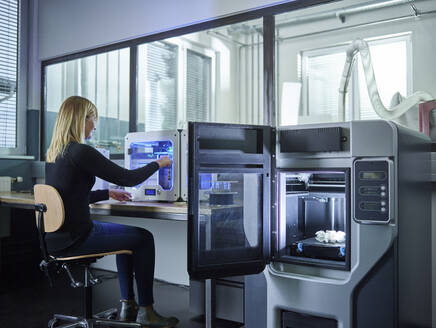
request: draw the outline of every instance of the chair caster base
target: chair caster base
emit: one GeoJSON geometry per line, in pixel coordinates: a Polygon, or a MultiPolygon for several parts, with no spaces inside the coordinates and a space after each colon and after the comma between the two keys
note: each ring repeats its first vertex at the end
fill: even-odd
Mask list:
{"type": "Polygon", "coordinates": [[[92,319],[88,319],[81,317],[77,317],[55,314],[53,319],[48,322],[48,328],[71,328],[80,327],[84,328],[105,327],[111,327],[142,328],[141,324],[134,322],[129,322],[114,320],[117,316],[118,312],[117,309],[111,309],[95,315],[92,319]]]}
{"type": "Polygon", "coordinates": [[[112,308],[99,313],[98,313],[94,315],[93,316],[94,319],[101,319],[116,320],[118,316],[118,309],[116,308],[112,308]]]}

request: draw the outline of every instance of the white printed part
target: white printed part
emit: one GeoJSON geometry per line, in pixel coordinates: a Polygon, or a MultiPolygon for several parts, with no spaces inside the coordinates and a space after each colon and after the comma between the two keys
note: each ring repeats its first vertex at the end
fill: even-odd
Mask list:
{"type": "Polygon", "coordinates": [[[325,236],[325,242],[330,243],[335,243],[336,241],[336,231],[334,230],[327,230],[325,236]]]}
{"type": "Polygon", "coordinates": [[[338,243],[342,243],[345,242],[345,234],[346,236],[345,232],[341,231],[337,231],[336,234],[335,238],[338,243]]]}
{"type": "Polygon", "coordinates": [[[329,243],[341,243],[345,242],[345,232],[341,231],[330,230],[324,231],[320,230],[315,233],[315,238],[318,242],[329,243]]]}
{"type": "Polygon", "coordinates": [[[317,231],[315,234],[315,239],[320,242],[325,242],[325,232],[323,231],[317,231]]]}

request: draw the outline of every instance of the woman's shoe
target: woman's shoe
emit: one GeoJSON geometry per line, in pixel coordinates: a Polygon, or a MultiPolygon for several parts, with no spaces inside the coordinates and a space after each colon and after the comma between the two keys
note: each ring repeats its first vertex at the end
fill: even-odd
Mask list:
{"type": "Polygon", "coordinates": [[[137,316],[138,311],[138,307],[135,301],[136,300],[121,300],[121,308],[119,316],[119,320],[122,321],[135,321],[137,316]]]}
{"type": "Polygon", "coordinates": [[[138,312],[136,322],[140,324],[149,328],[170,328],[174,327],[178,324],[179,320],[174,317],[164,317],[159,314],[154,310],[152,306],[148,306],[144,307],[140,306],[138,312]]]}

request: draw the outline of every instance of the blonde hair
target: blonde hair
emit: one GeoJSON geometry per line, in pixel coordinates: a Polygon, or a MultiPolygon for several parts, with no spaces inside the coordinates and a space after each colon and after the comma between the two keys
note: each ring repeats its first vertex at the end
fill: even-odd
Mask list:
{"type": "Polygon", "coordinates": [[[46,162],[54,162],[59,155],[63,156],[65,149],[70,142],[74,142],[83,143],[85,131],[85,125],[86,119],[97,119],[98,115],[97,108],[92,102],[85,98],[78,96],[71,96],[63,102],[59,110],[56,120],[51,142],[48,151],[47,150],[46,162]]]}

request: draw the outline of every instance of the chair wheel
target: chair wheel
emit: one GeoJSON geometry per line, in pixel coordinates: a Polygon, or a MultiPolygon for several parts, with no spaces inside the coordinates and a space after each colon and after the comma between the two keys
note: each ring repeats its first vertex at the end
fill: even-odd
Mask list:
{"type": "Polygon", "coordinates": [[[54,326],[57,322],[58,320],[55,318],[51,319],[48,323],[48,327],[50,328],[54,328],[54,326]]]}

